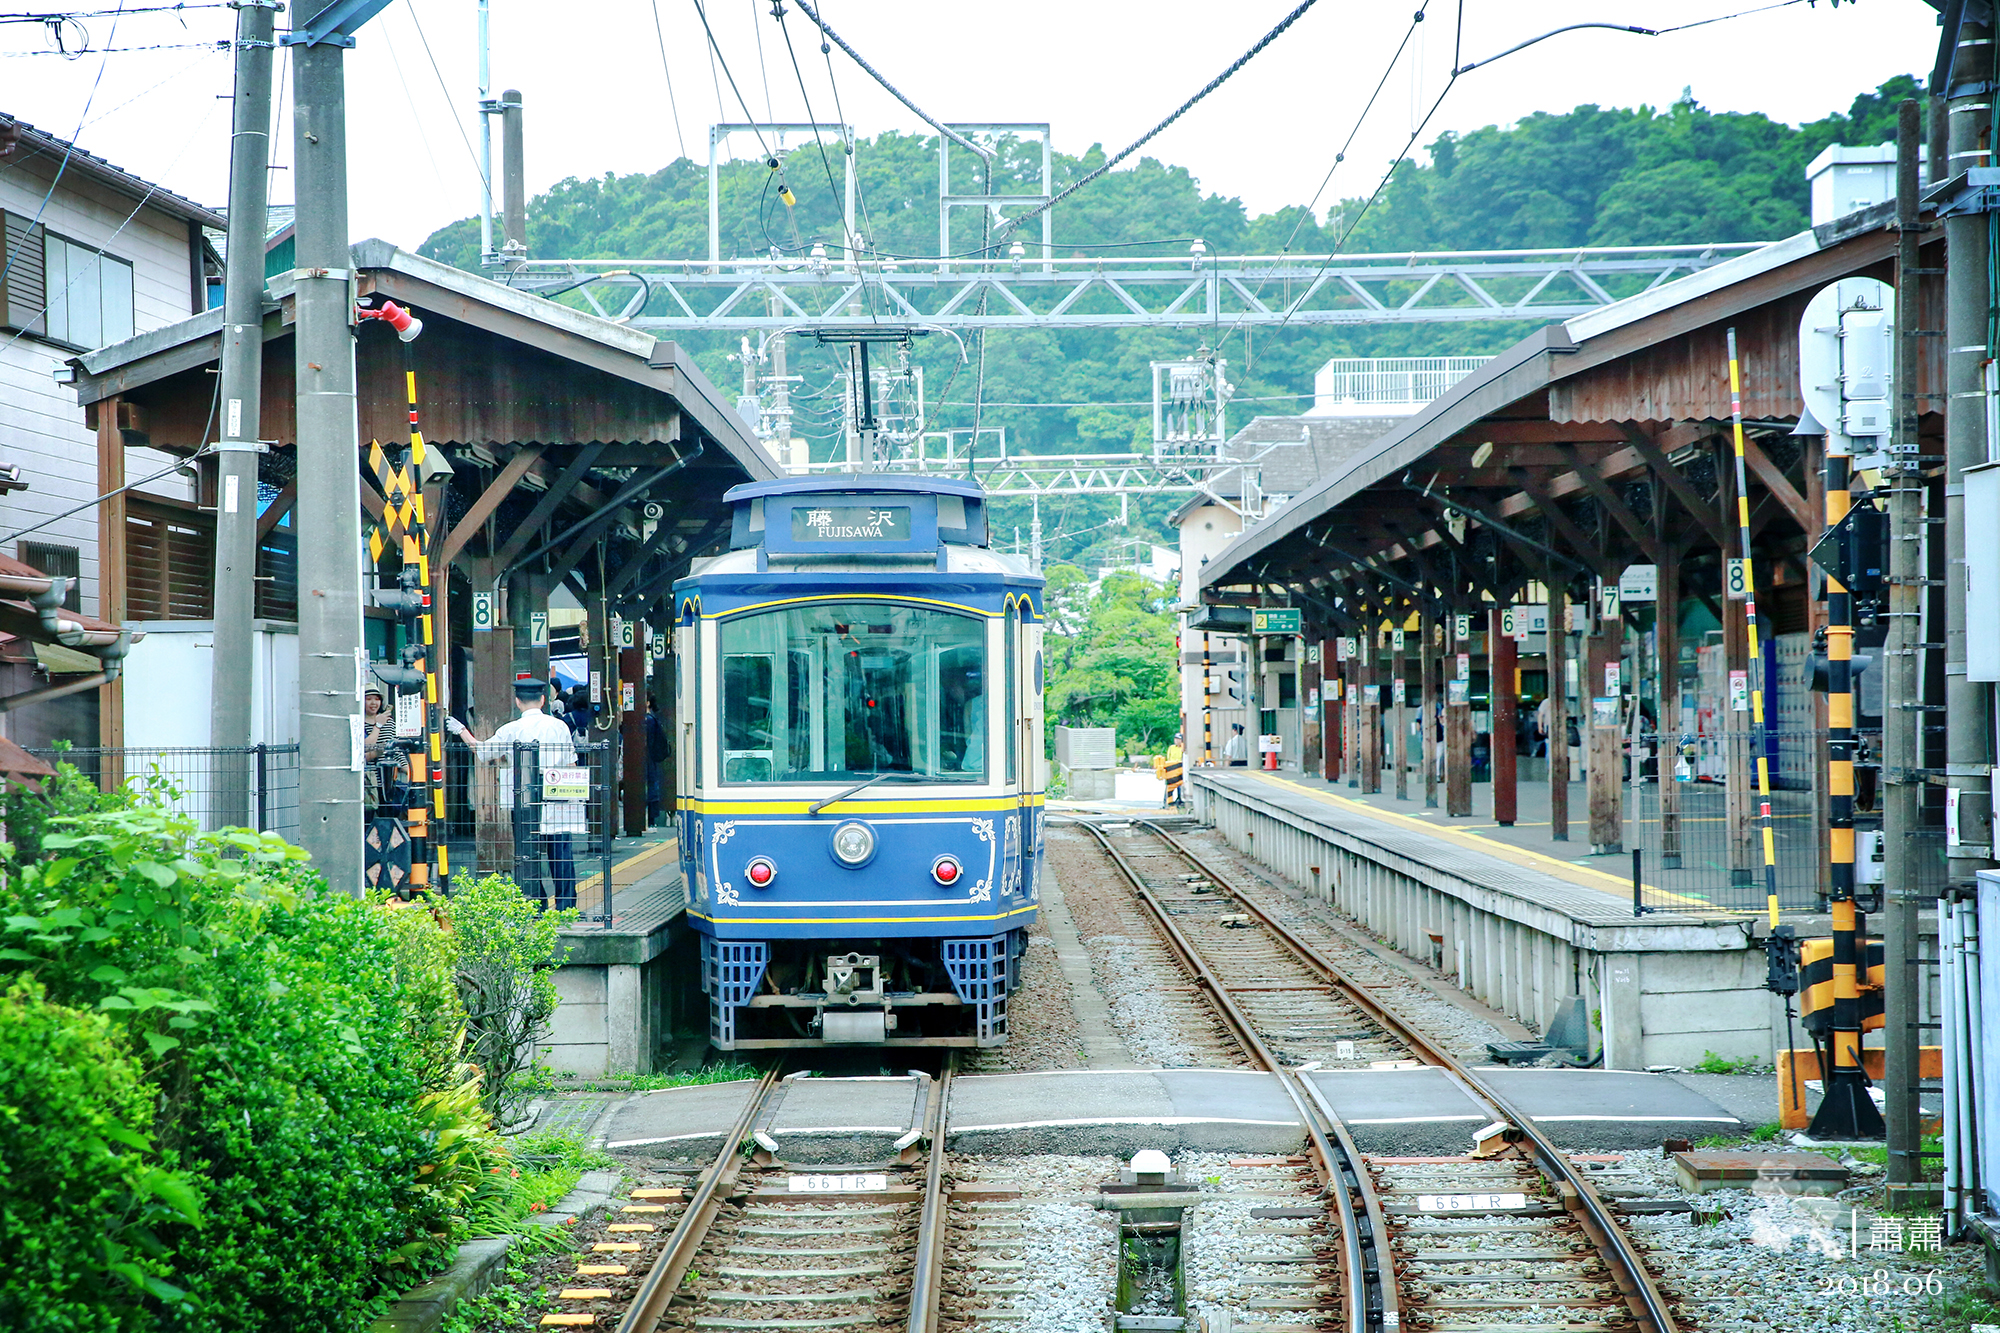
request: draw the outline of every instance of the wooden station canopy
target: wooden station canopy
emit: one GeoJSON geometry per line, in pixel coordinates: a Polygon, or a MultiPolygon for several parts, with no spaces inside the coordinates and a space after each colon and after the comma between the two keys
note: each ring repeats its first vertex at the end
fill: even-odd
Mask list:
{"type": "MultiPolygon", "coordinates": [[[[1575,584],[1594,576],[1614,581],[1629,563],[1654,564],[1693,599],[1720,601],[1725,555],[1738,555],[1726,339],[1734,327],[1742,366],[1748,482],[1760,612],[1783,629],[1808,629],[1806,551],[1824,528],[1817,438],[1793,434],[1801,411],[1797,338],[1806,302],[1825,285],[1852,275],[1895,281],[1893,203],[1803,233],[1529,336],[1345,462],[1212,558],[1199,575],[1203,601],[1212,605],[1295,605],[1322,631],[1349,633],[1413,609],[1463,613],[1514,602],[1529,582],[1575,584]]],[[[1916,386],[1924,453],[1941,453],[1942,340],[1921,338],[1916,386]]],[[[1915,276],[1920,329],[1942,329],[1941,229],[1926,234],[1925,275],[1915,276]]]]}
{"type": "MultiPolygon", "coordinates": [[[[643,618],[666,598],[672,580],[728,533],[727,487],[778,475],[775,463],[688,355],[674,343],[403,251],[381,240],[353,245],[357,297],[384,297],[417,313],[425,327],[407,347],[384,325],[360,326],[356,344],[363,506],[380,519],[384,498],[366,465],[369,443],[403,447],[409,439],[405,370],[414,369],[423,435],[452,465],[449,481],[431,487],[434,578],[455,566],[474,590],[525,577],[537,604],[562,581],[629,618],[643,618]],[[663,505],[663,517],[648,535],[641,519],[647,503],[663,505]]],[[[78,393],[98,433],[106,481],[123,468],[110,457],[122,442],[187,456],[216,436],[222,311],[218,309],[76,359],[78,393]]],[[[292,280],[274,278],[265,321],[261,439],[271,443],[259,479],[279,494],[263,512],[261,531],[268,533],[293,504],[294,374],[292,280]]],[[[117,543],[122,522],[106,514],[104,540],[117,543]]]]}

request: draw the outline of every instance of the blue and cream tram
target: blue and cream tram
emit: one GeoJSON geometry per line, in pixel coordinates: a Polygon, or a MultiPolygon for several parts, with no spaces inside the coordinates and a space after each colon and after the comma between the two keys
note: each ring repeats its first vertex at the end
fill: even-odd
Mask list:
{"type": "Polygon", "coordinates": [[[988,550],[984,492],[974,483],[888,474],[787,479],[734,487],[731,549],[675,585],[681,848],[715,1047],[737,1049],[857,1044],[991,1046],[1006,1041],[1006,1003],[1037,902],[1046,768],[1042,747],[1042,580],[1017,559],[988,550]]]}

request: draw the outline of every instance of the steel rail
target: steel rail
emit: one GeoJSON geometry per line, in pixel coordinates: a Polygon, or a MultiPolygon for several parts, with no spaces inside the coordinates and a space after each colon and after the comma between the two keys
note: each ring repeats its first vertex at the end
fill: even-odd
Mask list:
{"type": "Polygon", "coordinates": [[[1397,1291],[1393,1282],[1381,1282],[1379,1264],[1389,1236],[1385,1227],[1377,1230],[1382,1215],[1361,1156],[1337,1116],[1325,1116],[1301,1090],[1302,1079],[1278,1060],[1210,968],[1136,872],[1095,825],[1078,821],[1110,856],[1154,919],[1155,925],[1201,987],[1251,1061],[1273,1074],[1293,1103],[1308,1134],[1316,1173],[1339,1218],[1342,1247],[1343,1321],[1348,1333],[1369,1333],[1371,1322],[1382,1329],[1400,1328],[1397,1291]],[[1366,1239],[1353,1207],[1356,1192],[1362,1197],[1371,1230],[1366,1239]]]}
{"type": "MultiPolygon", "coordinates": [[[[1536,1167],[1556,1188],[1560,1199],[1607,1261],[1612,1278],[1643,1333],[1679,1333],[1679,1327],[1632,1241],[1620,1227],[1593,1186],[1534,1121],[1472,1068],[1418,1032],[1414,1023],[1355,984],[1335,965],[1165,829],[1146,819],[1135,823],[1153,833],[1210,880],[1238,906],[1261,922],[1281,945],[1317,973],[1347,1001],[1358,1006],[1427,1063],[1443,1068],[1473,1100],[1486,1103],[1497,1115],[1517,1128],[1531,1146],[1536,1167]]],[[[1334,1115],[1315,1086],[1309,1089],[1327,1115],[1334,1115]]]]}
{"type": "Polygon", "coordinates": [[[672,1234],[619,1324],[616,1333],[654,1333],[679,1290],[728,1191],[740,1174],[744,1159],[740,1150],[777,1084],[780,1066],[774,1063],[757,1086],[723,1142],[715,1160],[698,1184],[672,1234]]]}
{"type": "Polygon", "coordinates": [[[938,1080],[933,1085],[925,1126],[929,1154],[922,1211],[918,1227],[906,1333],[935,1333],[942,1326],[939,1307],[944,1288],[944,1243],[947,1215],[943,1188],[946,1118],[956,1059],[954,1052],[946,1052],[938,1080]]]}

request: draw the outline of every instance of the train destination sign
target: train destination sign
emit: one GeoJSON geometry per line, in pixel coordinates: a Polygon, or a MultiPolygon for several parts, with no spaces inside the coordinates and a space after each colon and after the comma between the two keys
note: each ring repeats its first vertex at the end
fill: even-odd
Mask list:
{"type": "Polygon", "coordinates": [[[911,540],[911,509],[906,506],[863,505],[859,506],[799,506],[792,509],[792,537],[796,540],[825,541],[897,542],[911,540]]]}

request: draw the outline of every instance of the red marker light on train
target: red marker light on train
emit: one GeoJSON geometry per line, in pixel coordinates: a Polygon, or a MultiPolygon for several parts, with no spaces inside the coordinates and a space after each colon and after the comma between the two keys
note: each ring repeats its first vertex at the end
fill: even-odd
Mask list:
{"type": "Polygon", "coordinates": [[[745,871],[746,877],[752,886],[758,888],[767,888],[775,881],[775,864],[768,858],[760,856],[752,859],[748,864],[745,871]]]}
{"type": "Polygon", "coordinates": [[[951,855],[943,855],[936,859],[932,868],[932,875],[939,884],[948,887],[955,884],[963,873],[960,863],[951,855]]]}

